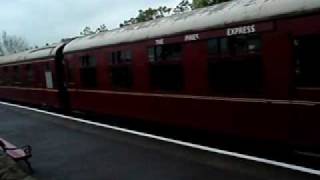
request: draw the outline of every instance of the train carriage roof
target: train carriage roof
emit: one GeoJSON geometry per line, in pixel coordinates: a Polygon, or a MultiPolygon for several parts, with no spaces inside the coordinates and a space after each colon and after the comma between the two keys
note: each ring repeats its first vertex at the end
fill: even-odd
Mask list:
{"type": "Polygon", "coordinates": [[[41,48],[29,50],[22,52],[5,56],[0,56],[0,65],[6,64],[10,64],[14,63],[30,61],[31,60],[44,59],[51,58],[55,56],[58,49],[64,45],[64,43],[58,43],[56,44],[55,44],[41,48]]]}
{"type": "Polygon", "coordinates": [[[286,15],[292,15],[320,10],[320,0],[234,0],[229,2],[218,4],[210,7],[199,9],[184,13],[151,21],[127,26],[117,29],[79,38],[72,41],[65,47],[64,52],[70,52],[122,43],[127,43],[141,40],[157,38],[180,33],[196,31],[212,28],[220,28],[228,25],[237,23],[258,21],[286,15]]]}

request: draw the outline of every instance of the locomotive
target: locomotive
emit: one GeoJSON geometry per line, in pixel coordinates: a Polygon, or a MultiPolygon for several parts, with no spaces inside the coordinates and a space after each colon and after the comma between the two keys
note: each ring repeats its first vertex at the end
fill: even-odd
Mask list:
{"type": "Polygon", "coordinates": [[[229,137],[237,137],[264,142],[274,142],[319,152],[320,146],[319,134],[320,120],[320,53],[318,52],[320,39],[320,0],[235,0],[225,3],[147,22],[126,26],[121,28],[92,35],[76,38],[70,41],[56,44],[11,55],[0,57],[0,99],[37,106],[44,106],[60,109],[143,120],[147,122],[182,128],[189,128],[229,137]]]}

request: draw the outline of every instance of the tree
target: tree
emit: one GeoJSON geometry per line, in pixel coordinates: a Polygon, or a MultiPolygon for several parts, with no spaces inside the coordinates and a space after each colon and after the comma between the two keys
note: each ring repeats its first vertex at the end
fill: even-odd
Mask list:
{"type": "Polygon", "coordinates": [[[80,35],[85,36],[90,35],[95,33],[95,31],[92,31],[90,27],[88,26],[87,26],[82,30],[84,31],[80,32],[80,35]]]}
{"type": "Polygon", "coordinates": [[[80,32],[81,37],[82,36],[85,36],[95,34],[101,32],[108,31],[108,30],[105,24],[100,25],[94,32],[91,28],[92,27],[87,26],[84,28],[82,32],[80,32]]]}
{"type": "Polygon", "coordinates": [[[229,0],[193,0],[193,1],[192,5],[194,9],[205,7],[220,3],[228,1],[231,1],[229,0]]]}
{"type": "MultiPolygon", "coordinates": [[[[200,8],[212,5],[223,2],[229,1],[231,0],[193,0],[191,4],[189,0],[183,0],[174,8],[169,8],[165,6],[161,6],[157,8],[150,8],[143,10],[139,10],[137,16],[124,21],[124,22],[120,24],[120,27],[122,27],[130,25],[153,20],[167,16],[172,14],[178,14],[193,10],[194,9],[200,8]]],[[[80,34],[83,36],[94,34],[103,31],[107,31],[107,27],[103,24],[95,31],[91,30],[91,28],[87,26],[84,29],[80,34]]]]}
{"type": "Polygon", "coordinates": [[[96,33],[101,32],[108,31],[108,30],[105,24],[103,24],[99,26],[100,27],[96,29],[96,33]]]}
{"type": "Polygon", "coordinates": [[[3,31],[0,37],[0,56],[12,54],[17,53],[23,51],[24,51],[30,47],[24,38],[13,35],[8,35],[6,31],[3,31]]]}
{"type": "Polygon", "coordinates": [[[176,14],[185,13],[183,12],[191,11],[193,8],[192,2],[191,4],[188,0],[183,0],[173,9],[173,13],[176,14]]]}
{"type": "Polygon", "coordinates": [[[149,8],[145,10],[139,10],[138,13],[137,17],[129,19],[130,20],[126,20],[119,26],[121,27],[125,26],[142,22],[144,22],[148,21],[153,20],[164,17],[171,14],[172,9],[165,6],[161,6],[155,9],[153,8],[149,8]]]}
{"type": "Polygon", "coordinates": [[[161,6],[158,8],[149,8],[145,10],[139,10],[137,16],[124,21],[124,22],[120,24],[120,28],[121,27],[142,22],[148,21],[164,17],[172,14],[179,14],[185,12],[190,11],[194,9],[200,8],[228,1],[230,0],[193,0],[191,4],[188,0],[182,0],[174,9],[166,7],[167,6],[161,6]]]}

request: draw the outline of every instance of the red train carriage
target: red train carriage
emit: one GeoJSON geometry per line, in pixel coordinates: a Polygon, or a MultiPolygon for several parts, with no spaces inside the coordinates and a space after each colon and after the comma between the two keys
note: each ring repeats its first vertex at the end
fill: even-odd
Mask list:
{"type": "Polygon", "coordinates": [[[2,57],[0,57],[0,98],[2,99],[38,106],[49,106],[53,108],[61,109],[63,107],[62,101],[60,101],[61,95],[61,82],[59,83],[61,76],[57,71],[63,67],[60,65],[63,57],[61,57],[64,44],[59,44],[53,46],[31,50],[20,53],[2,57]],[[58,54],[60,51],[60,62],[58,59],[58,54]]]}
{"type": "Polygon", "coordinates": [[[129,26],[118,29],[76,39],[67,45],[64,50],[71,106],[73,110],[141,119],[152,122],[174,126],[198,129],[217,134],[284,143],[314,148],[320,145],[318,128],[320,124],[320,56],[317,51],[320,40],[320,0],[281,0],[277,1],[251,0],[236,0],[230,2],[161,19],[129,26]]]}
{"type": "Polygon", "coordinates": [[[318,128],[320,124],[320,56],[317,44],[320,39],[320,0],[281,0],[277,1],[251,0],[235,0],[230,2],[169,17],[125,27],[118,29],[76,39],[68,43],[25,52],[0,58],[0,98],[33,105],[44,105],[56,108],[73,110],[138,119],[153,123],[200,130],[217,135],[293,145],[315,149],[320,147],[318,128]],[[65,84],[64,77],[65,72],[68,78],[65,84]],[[68,84],[68,93],[64,85],[68,84]]]}

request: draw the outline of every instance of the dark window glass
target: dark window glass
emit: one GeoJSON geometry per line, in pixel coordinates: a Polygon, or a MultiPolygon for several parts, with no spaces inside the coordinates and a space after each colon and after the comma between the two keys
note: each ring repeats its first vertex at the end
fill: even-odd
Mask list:
{"type": "Polygon", "coordinates": [[[259,35],[254,34],[252,35],[245,35],[229,37],[219,38],[212,39],[208,40],[208,51],[209,55],[215,54],[219,54],[224,55],[224,54],[235,55],[242,55],[254,53],[259,53],[261,49],[261,39],[259,35]]]}
{"type": "Polygon", "coordinates": [[[26,68],[27,76],[27,83],[28,85],[32,85],[32,83],[34,79],[34,72],[32,68],[32,65],[31,64],[27,64],[26,68]]]}
{"type": "Polygon", "coordinates": [[[84,56],[82,57],[81,58],[81,67],[84,68],[89,68],[94,67],[95,69],[96,65],[96,61],[95,57],[91,56],[84,56]]]}
{"type": "Polygon", "coordinates": [[[151,84],[154,89],[165,91],[178,91],[182,90],[183,86],[183,73],[182,66],[179,64],[164,64],[160,65],[152,65],[151,68],[151,84]]]}
{"type": "Polygon", "coordinates": [[[108,62],[111,64],[116,64],[117,60],[116,52],[112,52],[111,59],[112,60],[108,62]]]}
{"type": "Polygon", "coordinates": [[[20,77],[21,77],[20,74],[20,70],[19,66],[14,66],[13,69],[13,79],[14,85],[20,85],[21,82],[20,77]]]}
{"type": "Polygon", "coordinates": [[[263,79],[262,76],[263,75],[262,70],[262,63],[259,57],[256,59],[249,59],[238,61],[229,61],[213,62],[209,63],[209,83],[212,88],[216,92],[223,94],[257,94],[261,92],[263,79]]]}
{"type": "Polygon", "coordinates": [[[75,82],[74,73],[75,73],[74,71],[74,67],[71,67],[73,66],[69,63],[70,62],[66,60],[65,62],[67,74],[67,78],[69,83],[71,83],[75,82]]]}
{"type": "Polygon", "coordinates": [[[50,72],[51,70],[50,64],[48,63],[46,63],[45,66],[45,70],[46,72],[50,72]]]}
{"type": "Polygon", "coordinates": [[[96,61],[95,57],[91,56],[84,56],[82,57],[81,58],[81,64],[80,75],[81,79],[82,87],[87,88],[96,88],[97,84],[96,73],[96,61]]]}
{"type": "Polygon", "coordinates": [[[116,61],[117,59],[117,64],[122,64],[123,60],[121,58],[121,51],[118,51],[116,54],[116,59],[117,57],[116,61]]]}
{"type": "Polygon", "coordinates": [[[121,51],[117,51],[112,53],[112,59],[110,69],[110,75],[113,88],[120,89],[128,89],[132,87],[133,80],[133,76],[131,68],[132,56],[132,51],[130,50],[123,50],[121,51]]]}
{"type": "Polygon", "coordinates": [[[4,70],[1,66],[0,75],[0,85],[4,85],[5,83],[5,75],[4,70]]]}
{"type": "Polygon", "coordinates": [[[132,76],[132,72],[130,66],[126,65],[128,66],[125,66],[111,67],[111,75],[112,85],[114,88],[127,89],[131,88],[132,86],[133,79],[132,76]]]}
{"type": "Polygon", "coordinates": [[[248,51],[248,44],[247,37],[245,36],[237,36],[233,37],[233,44],[234,50],[236,54],[246,54],[248,51]]]}
{"type": "Polygon", "coordinates": [[[132,61],[132,52],[129,50],[125,50],[127,51],[120,51],[112,52],[111,55],[111,61],[108,62],[112,65],[120,64],[131,63],[132,61]]]}
{"type": "Polygon", "coordinates": [[[261,41],[260,36],[254,34],[250,35],[244,35],[220,38],[212,39],[208,41],[209,56],[211,54],[230,55],[227,57],[220,58],[215,58],[214,61],[209,61],[209,83],[212,89],[216,92],[223,94],[260,94],[261,92],[263,81],[263,71],[261,59],[259,53],[261,49],[261,41]],[[249,54],[251,56],[245,56],[249,54]]]}
{"type": "Polygon", "coordinates": [[[121,54],[121,59],[126,62],[131,62],[132,58],[132,56],[131,51],[122,51],[121,54]]]}
{"type": "Polygon", "coordinates": [[[148,48],[148,57],[150,62],[155,62],[155,58],[156,54],[155,55],[156,52],[155,47],[150,47],[152,48],[148,48]]]}
{"type": "Polygon", "coordinates": [[[258,37],[250,37],[248,40],[248,49],[249,53],[259,52],[261,49],[261,39],[258,37]]]}
{"type": "Polygon", "coordinates": [[[161,57],[165,60],[169,59],[178,58],[180,57],[182,52],[182,48],[180,44],[172,44],[168,45],[165,45],[162,47],[163,49],[161,57]]]}
{"type": "Polygon", "coordinates": [[[160,61],[173,60],[179,60],[182,54],[182,48],[181,44],[166,44],[168,45],[155,46],[148,49],[149,59],[150,62],[160,61]]]}
{"type": "Polygon", "coordinates": [[[9,71],[8,67],[7,66],[3,68],[3,76],[4,74],[3,80],[4,78],[3,84],[5,85],[9,85],[10,84],[9,71]]]}
{"type": "Polygon", "coordinates": [[[233,49],[235,54],[238,55],[244,54],[255,53],[259,52],[261,49],[261,38],[257,35],[242,35],[244,36],[239,36],[231,37],[231,45],[233,49]]]}
{"type": "Polygon", "coordinates": [[[296,40],[294,44],[295,46],[296,58],[295,56],[296,66],[296,80],[297,86],[306,87],[320,87],[320,58],[319,47],[318,45],[320,41],[320,36],[309,36],[307,37],[303,37],[296,40]]]}
{"type": "Polygon", "coordinates": [[[156,60],[156,61],[160,61],[165,59],[163,51],[163,47],[161,46],[156,46],[155,48],[156,54],[155,52],[156,60]]]}
{"type": "Polygon", "coordinates": [[[215,38],[217,39],[212,39],[208,40],[208,50],[209,54],[218,54],[219,52],[219,39],[215,38]]]}
{"type": "Polygon", "coordinates": [[[220,53],[223,54],[229,54],[230,53],[229,40],[228,38],[221,38],[220,41],[220,53]]]}
{"type": "Polygon", "coordinates": [[[163,62],[161,63],[152,63],[150,69],[150,73],[151,85],[153,89],[163,91],[178,91],[182,90],[184,84],[183,73],[183,69],[181,63],[164,63],[166,62],[177,61],[181,60],[182,50],[182,44],[168,44],[166,45],[161,45],[148,48],[149,60],[151,62],[163,62]]]}

